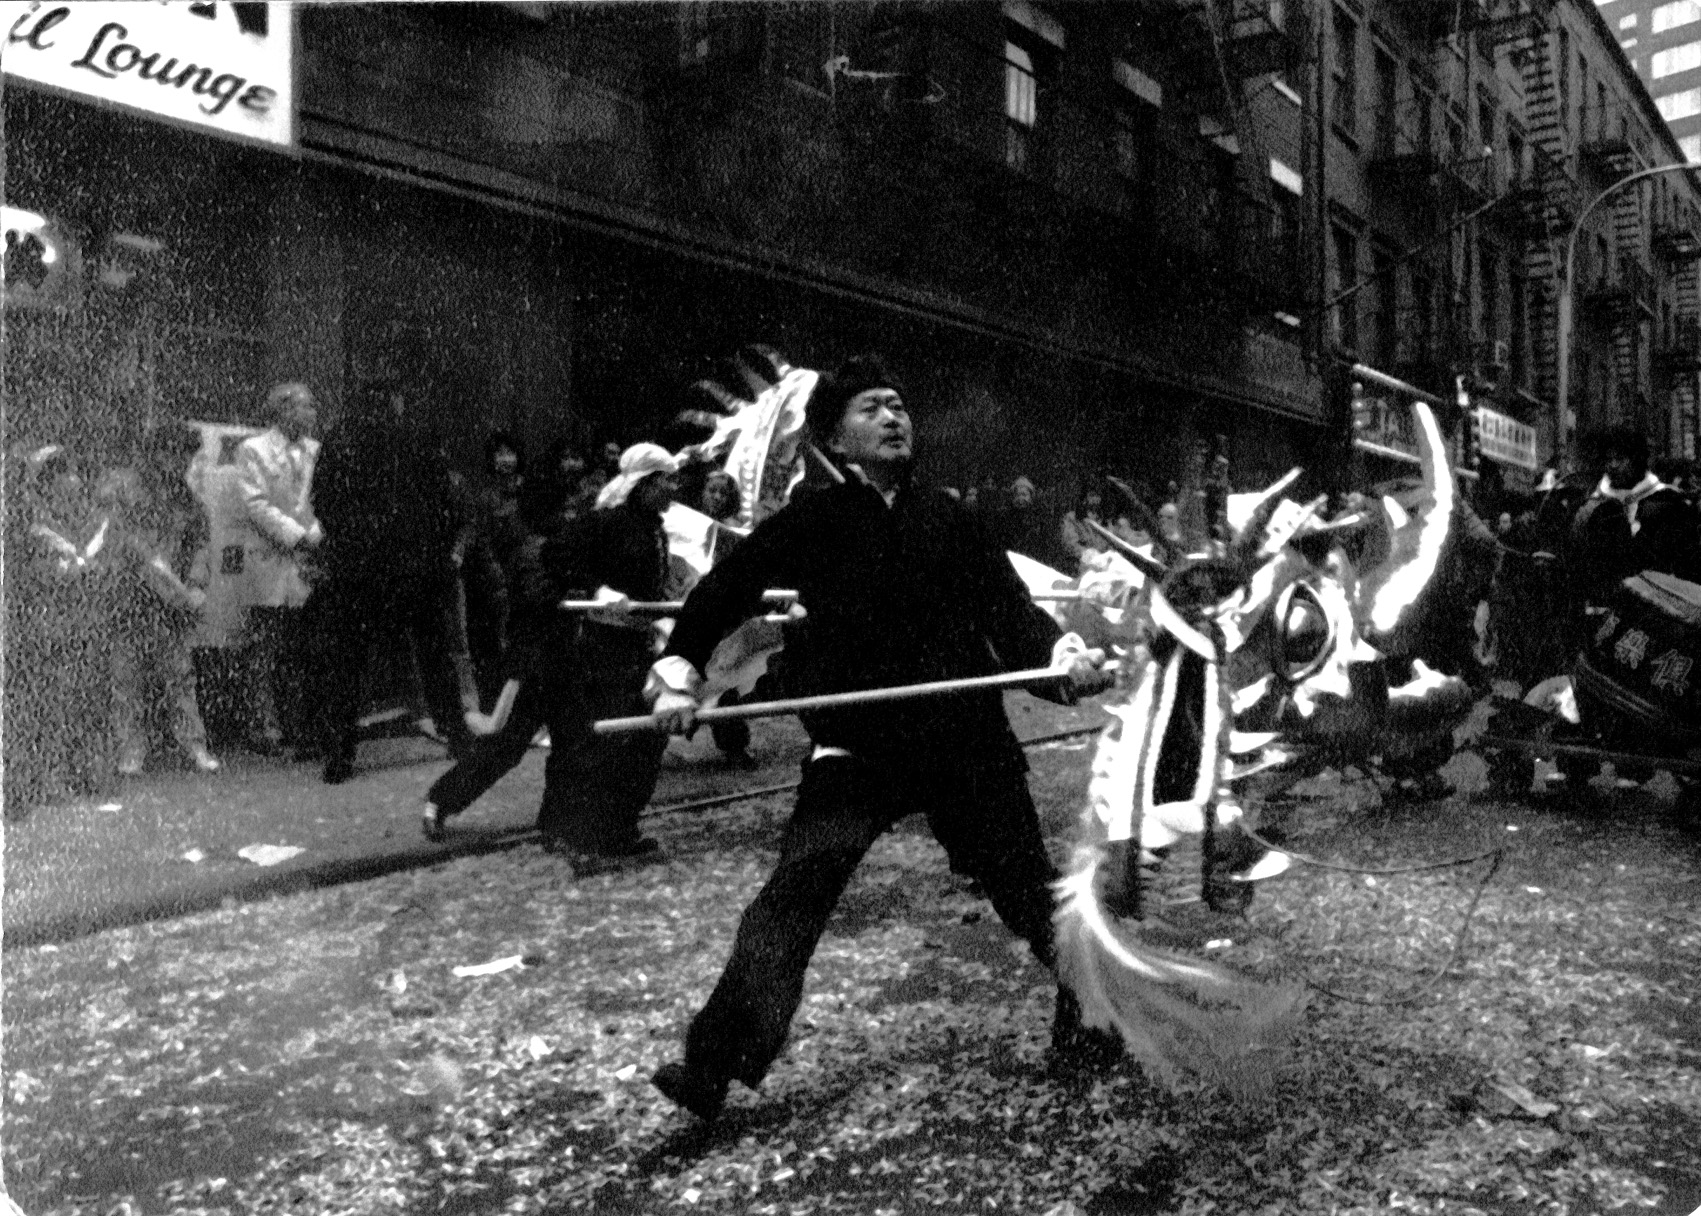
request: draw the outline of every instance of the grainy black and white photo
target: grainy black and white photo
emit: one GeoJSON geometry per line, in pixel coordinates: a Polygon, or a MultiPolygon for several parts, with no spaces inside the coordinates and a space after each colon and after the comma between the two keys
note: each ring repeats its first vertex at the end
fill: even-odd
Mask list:
{"type": "Polygon", "coordinates": [[[0,594],[0,1216],[494,1216],[565,1213],[1111,1216],[1698,1216],[1701,1186],[1701,2],[1669,0],[4,0],[0,82],[0,594]]]}

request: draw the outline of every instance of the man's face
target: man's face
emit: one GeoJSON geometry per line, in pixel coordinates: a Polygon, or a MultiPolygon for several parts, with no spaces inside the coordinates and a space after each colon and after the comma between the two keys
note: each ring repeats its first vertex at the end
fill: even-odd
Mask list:
{"type": "Polygon", "coordinates": [[[909,462],[912,455],[912,431],[910,419],[901,397],[894,389],[876,387],[857,394],[847,402],[837,429],[829,446],[849,463],[861,465],[896,465],[909,462]]]}
{"type": "Polygon", "coordinates": [[[1614,488],[1625,489],[1633,487],[1639,479],[1634,463],[1629,456],[1621,452],[1613,451],[1608,454],[1606,466],[1607,477],[1614,488]]]}
{"type": "Polygon", "coordinates": [[[711,518],[725,519],[737,513],[740,505],[736,485],[730,477],[713,477],[706,483],[704,491],[704,510],[711,518]]]}
{"type": "Polygon", "coordinates": [[[492,458],[493,471],[499,475],[506,476],[514,474],[518,467],[518,454],[513,450],[502,446],[496,450],[492,458]]]}
{"type": "Polygon", "coordinates": [[[312,434],[316,426],[317,414],[313,399],[310,394],[300,393],[289,397],[280,409],[279,429],[287,438],[293,441],[312,434]]]}
{"type": "Polygon", "coordinates": [[[660,514],[674,500],[677,489],[675,477],[671,474],[657,472],[645,477],[631,491],[630,497],[640,509],[660,514]]]}
{"type": "Polygon", "coordinates": [[[1024,482],[1015,485],[1012,490],[1012,501],[1016,507],[1025,508],[1032,505],[1034,501],[1034,491],[1033,487],[1024,482]]]}

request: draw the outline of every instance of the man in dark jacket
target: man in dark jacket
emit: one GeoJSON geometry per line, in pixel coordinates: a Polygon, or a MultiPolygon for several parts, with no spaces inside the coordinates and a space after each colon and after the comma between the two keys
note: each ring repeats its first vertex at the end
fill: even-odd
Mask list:
{"type": "MultiPolygon", "coordinates": [[[[943,493],[910,486],[911,425],[899,385],[877,358],[854,358],[816,389],[809,412],[846,469],[844,482],[799,499],[765,522],[695,588],[651,677],[655,713],[678,732],[690,729],[703,670],[718,640],[760,609],[764,589],[797,588],[809,622],[785,655],[791,692],[828,693],[1058,665],[1057,697],[1103,685],[1093,659],[1033,604],[1017,574],[962,506],[943,493]]],[[[666,1064],[653,1079],[667,1096],[705,1119],[718,1113],[732,1079],[756,1087],[784,1045],[811,954],[842,891],[868,848],[898,818],[922,809],[956,869],[980,881],[1003,921],[1052,965],[1053,872],[1026,784],[1024,754],[1010,729],[998,691],[818,712],[804,719],[814,745],[773,875],[742,918],[730,960],[716,989],[688,1030],[684,1064],[666,1064]]],[[[1079,1040],[1078,1007],[1060,993],[1058,1038],[1079,1040]]]]}
{"type": "Polygon", "coordinates": [[[666,739],[654,733],[596,736],[590,724],[600,718],[643,714],[645,674],[656,654],[654,618],[626,611],[625,603],[664,600],[669,551],[660,516],[673,497],[675,460],[657,445],[639,444],[622,454],[619,473],[599,492],[597,509],[575,519],[563,518],[561,491],[550,500],[527,499],[528,524],[539,531],[516,556],[518,610],[509,677],[521,681],[508,721],[430,788],[424,832],[436,840],[446,819],[464,809],[519,762],[540,727],[549,728],[551,745],[538,824],[546,850],[569,852],[576,872],[594,871],[616,860],[656,853],[656,843],[638,833],[638,818],[653,792],[666,739]],[[566,600],[602,600],[606,606],[581,615],[558,607],[566,600]]]}
{"type": "Polygon", "coordinates": [[[324,706],[327,755],[323,780],[336,785],[353,776],[366,665],[381,633],[400,629],[411,643],[429,713],[454,754],[460,752],[468,737],[450,630],[458,588],[453,552],[459,526],[449,469],[438,445],[429,441],[407,417],[406,398],[397,385],[384,380],[365,386],[352,404],[350,422],[325,442],[315,476],[314,505],[323,531],[325,650],[324,706]]]}

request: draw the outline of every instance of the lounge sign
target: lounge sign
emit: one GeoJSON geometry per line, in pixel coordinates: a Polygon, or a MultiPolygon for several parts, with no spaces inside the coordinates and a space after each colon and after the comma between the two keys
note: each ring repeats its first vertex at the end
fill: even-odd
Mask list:
{"type": "Polygon", "coordinates": [[[4,74],[228,135],[288,146],[294,142],[293,34],[291,4],[200,0],[148,0],[141,2],[6,0],[0,6],[8,31],[3,58],[4,74]]]}

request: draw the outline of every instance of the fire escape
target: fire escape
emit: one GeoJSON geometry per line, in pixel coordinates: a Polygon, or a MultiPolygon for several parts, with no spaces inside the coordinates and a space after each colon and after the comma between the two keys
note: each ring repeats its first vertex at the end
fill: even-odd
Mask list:
{"type": "Polygon", "coordinates": [[[1272,150],[1290,165],[1302,164],[1298,148],[1271,149],[1249,102],[1252,81],[1279,73],[1297,74],[1314,54],[1310,0],[1139,0],[1143,17],[1176,62],[1190,65],[1187,75],[1199,83],[1188,91],[1188,101],[1199,112],[1199,135],[1215,145],[1207,161],[1216,165],[1206,196],[1217,198],[1208,255],[1220,296],[1250,316],[1302,310],[1306,282],[1297,204],[1285,209],[1269,170],[1272,150]]]}
{"type": "MultiPolygon", "coordinates": [[[[1654,277],[1645,260],[1644,199],[1642,190],[1623,190],[1611,200],[1612,255],[1608,265],[1597,267],[1594,281],[1587,284],[1582,296],[1585,306],[1593,309],[1610,331],[1613,348],[1613,369],[1619,403],[1645,401],[1647,388],[1642,372],[1643,325],[1657,320],[1657,295],[1654,277]]],[[[1604,110],[1584,110],[1581,117],[1580,159],[1599,178],[1599,189],[1608,189],[1651,162],[1646,149],[1638,146],[1630,121],[1621,106],[1604,110]]]]}
{"type": "Polygon", "coordinates": [[[1680,204],[1653,225],[1651,244],[1654,253],[1673,270],[1672,313],[1656,331],[1653,354],[1654,371],[1666,382],[1680,420],[1683,454],[1693,459],[1701,404],[1697,381],[1701,376],[1701,220],[1687,203],[1680,204]]]}

